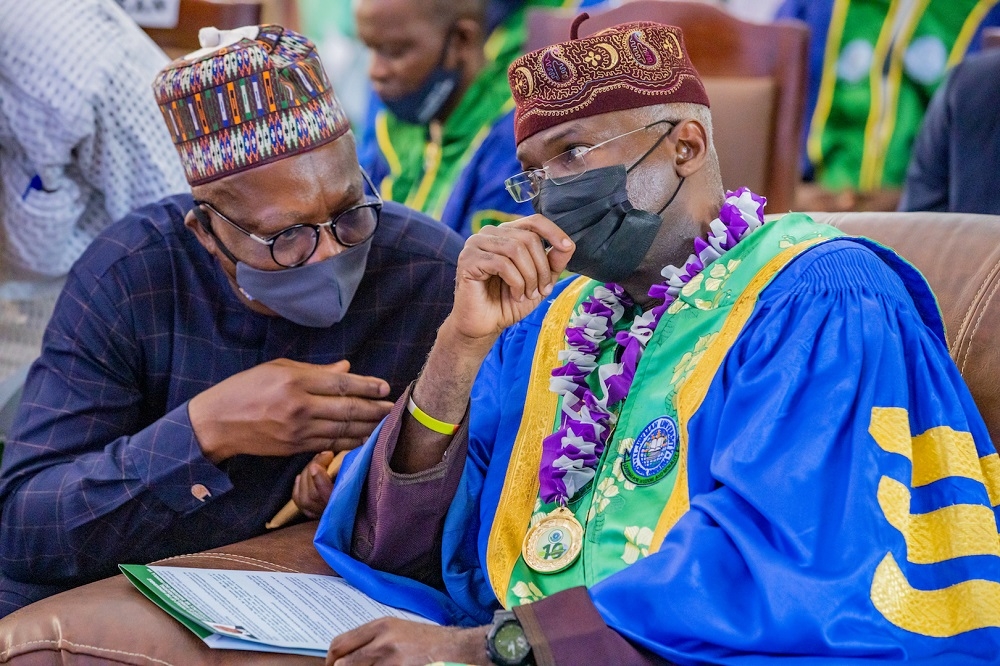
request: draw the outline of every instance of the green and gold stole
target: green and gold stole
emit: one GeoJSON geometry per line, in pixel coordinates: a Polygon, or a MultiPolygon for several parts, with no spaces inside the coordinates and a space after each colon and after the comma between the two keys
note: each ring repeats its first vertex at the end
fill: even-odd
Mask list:
{"type": "MultiPolygon", "coordinates": [[[[661,320],[640,361],[631,392],[625,400],[592,482],[572,499],[569,507],[586,530],[582,554],[570,568],[555,574],[539,574],[528,567],[519,553],[528,528],[556,507],[541,503],[538,478],[542,440],[556,429],[561,400],[549,390],[549,376],[558,362],[558,352],[566,348],[565,330],[569,320],[599,283],[580,277],[559,296],[546,314],[534,355],[525,406],[487,547],[487,568],[494,591],[506,607],[531,602],[573,586],[593,584],[657,550],[669,530],[690,507],[687,477],[688,424],[703,400],[712,379],[752,313],[761,293],[782,268],[814,244],[843,234],[831,227],[816,223],[806,216],[794,213],[760,228],[689,282],[661,320]],[[678,461],[663,478],[647,485],[635,484],[624,471],[633,443],[646,426],[663,417],[674,419],[679,435],[678,461]]],[[[606,345],[599,363],[614,362],[615,345],[606,345]]]]}

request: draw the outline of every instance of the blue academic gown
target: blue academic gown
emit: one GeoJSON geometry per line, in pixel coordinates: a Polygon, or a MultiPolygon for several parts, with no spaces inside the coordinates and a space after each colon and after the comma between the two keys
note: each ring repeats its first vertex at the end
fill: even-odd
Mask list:
{"type": "MultiPolygon", "coordinates": [[[[703,404],[689,423],[689,509],[667,534],[660,550],[590,587],[589,595],[606,623],[629,640],[675,663],[770,664],[779,655],[800,664],[879,663],[905,660],[927,664],[995,664],[1000,650],[1000,629],[992,625],[944,638],[932,638],[891,624],[874,606],[872,589],[876,570],[890,553],[913,588],[932,591],[975,578],[993,595],[1000,586],[1000,556],[961,557],[936,564],[908,563],[906,541],[888,522],[876,498],[884,476],[910,486],[911,461],[878,446],[871,435],[873,407],[903,408],[914,436],[937,429],[971,434],[978,457],[996,454],[982,419],[947,350],[941,319],[929,289],[919,274],[892,254],[846,238],[814,246],[788,265],[763,292],[754,312],[715,375],[703,404]]],[[[485,361],[473,388],[468,455],[460,484],[445,521],[442,548],[444,590],[372,569],[350,557],[354,517],[371,461],[375,437],[348,459],[316,536],[317,549],[338,573],[373,597],[449,624],[487,624],[498,604],[484,570],[487,541],[523,407],[532,356],[542,320],[557,291],[530,316],[505,332],[485,361]]],[[[960,503],[993,511],[984,485],[965,478],[951,477],[911,490],[913,514],[960,503]]],[[[918,613],[949,613],[925,602],[918,613]]]]}

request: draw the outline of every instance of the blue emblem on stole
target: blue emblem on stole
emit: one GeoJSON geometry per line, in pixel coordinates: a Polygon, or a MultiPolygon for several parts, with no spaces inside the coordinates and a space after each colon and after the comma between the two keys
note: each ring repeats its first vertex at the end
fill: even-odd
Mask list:
{"type": "Polygon", "coordinates": [[[647,424],[635,440],[623,467],[624,474],[631,482],[640,485],[649,485],[657,482],[669,474],[676,464],[679,439],[677,425],[674,419],[669,416],[662,416],[647,424]]]}

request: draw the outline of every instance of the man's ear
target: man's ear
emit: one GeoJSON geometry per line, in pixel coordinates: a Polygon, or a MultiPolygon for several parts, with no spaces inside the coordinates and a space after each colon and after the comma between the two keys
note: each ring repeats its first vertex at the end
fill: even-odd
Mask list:
{"type": "Polygon", "coordinates": [[[698,172],[704,166],[708,153],[708,144],[707,133],[704,127],[698,120],[689,119],[684,121],[675,128],[674,144],[675,150],[674,160],[676,173],[681,177],[687,178],[698,172]]]}
{"type": "Polygon", "coordinates": [[[193,233],[201,245],[211,254],[221,261],[224,259],[219,249],[214,236],[210,230],[210,221],[205,211],[199,206],[195,206],[185,215],[184,224],[187,229],[193,233]]]}
{"type": "Polygon", "coordinates": [[[460,61],[464,62],[471,59],[478,60],[483,58],[483,45],[485,38],[480,22],[472,18],[460,18],[452,26],[451,40],[449,57],[446,57],[445,66],[449,68],[457,67],[460,61]],[[450,58],[451,62],[447,62],[450,58]]]}

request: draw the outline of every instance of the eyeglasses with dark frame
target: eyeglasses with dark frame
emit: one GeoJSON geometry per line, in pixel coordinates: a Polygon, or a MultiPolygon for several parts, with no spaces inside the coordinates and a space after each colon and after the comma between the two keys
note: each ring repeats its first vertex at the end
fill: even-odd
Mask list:
{"type": "MultiPolygon", "coordinates": [[[[538,196],[543,181],[549,180],[558,185],[568,183],[580,177],[590,169],[585,156],[614,141],[665,123],[671,125],[671,130],[681,122],[663,119],[613,137],[589,147],[574,147],[546,161],[541,168],[526,170],[505,180],[505,187],[516,202],[525,203],[538,196]]],[[[659,140],[654,148],[660,144],[659,140]]]]}
{"type": "MultiPolygon", "coordinates": [[[[269,247],[272,261],[285,268],[292,268],[305,264],[318,248],[321,229],[327,227],[339,244],[345,247],[351,247],[361,244],[373,236],[378,226],[383,203],[383,199],[365,170],[360,169],[364,179],[374,196],[374,200],[369,199],[344,209],[326,222],[317,225],[303,223],[292,225],[268,237],[262,237],[247,230],[231,220],[210,203],[202,200],[194,200],[195,205],[206,208],[232,227],[258,243],[269,247]]],[[[226,248],[229,257],[235,264],[236,260],[226,248]]]]}

